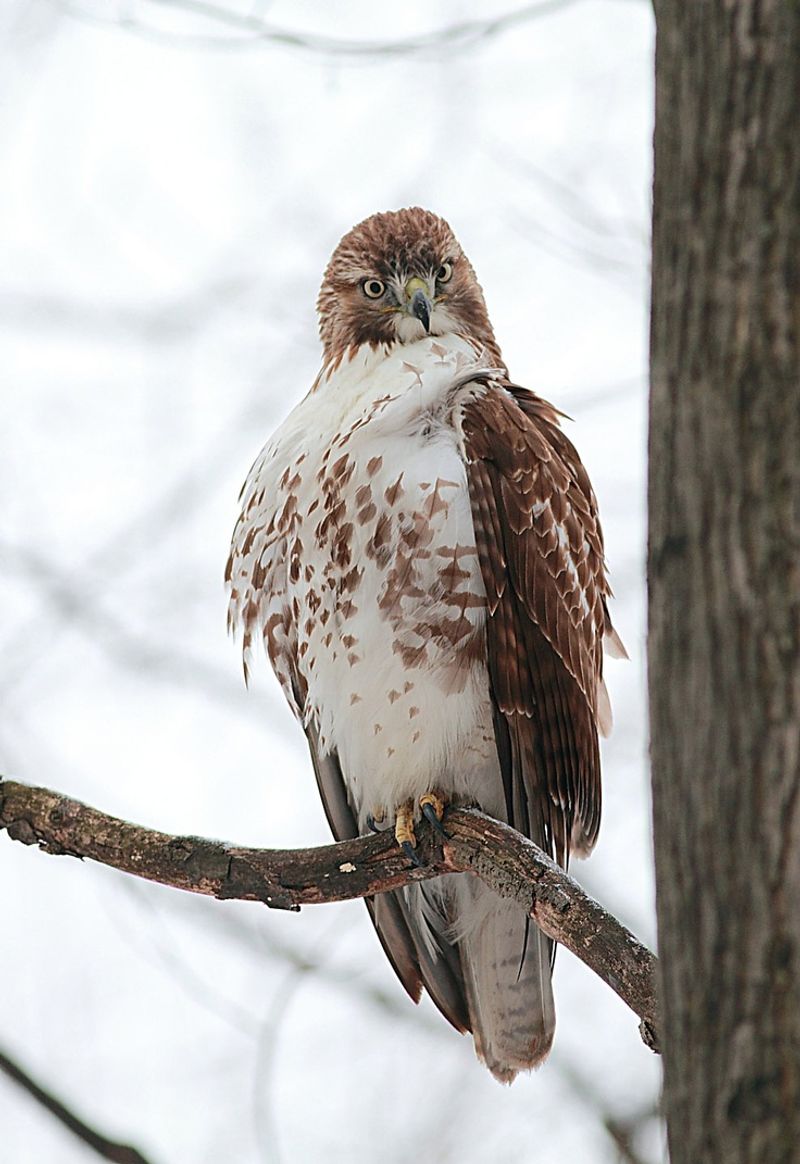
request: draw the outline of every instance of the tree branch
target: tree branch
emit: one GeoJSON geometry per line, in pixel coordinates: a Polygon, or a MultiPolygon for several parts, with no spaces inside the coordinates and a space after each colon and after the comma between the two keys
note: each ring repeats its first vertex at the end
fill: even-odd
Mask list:
{"type": "Polygon", "coordinates": [[[178,46],[231,49],[272,46],[348,61],[415,58],[465,51],[525,23],[572,6],[582,0],[535,0],[511,11],[490,18],[461,20],[431,32],[394,40],[375,40],[343,39],[284,28],[261,18],[257,13],[240,11],[209,0],[155,0],[158,7],[185,13],[203,23],[227,31],[228,35],[175,32],[154,24],[145,24],[128,13],[124,17],[99,15],[81,5],[62,0],[61,8],[74,18],[88,24],[121,28],[154,41],[178,46]]]}
{"type": "Polygon", "coordinates": [[[0,826],[14,840],[37,845],[46,852],[86,858],[161,884],[226,900],[255,900],[274,908],[296,910],[305,905],[363,897],[400,888],[412,882],[455,872],[473,872],[501,896],[517,901],[546,934],[569,949],[613,989],[639,1017],[641,1037],[651,1049],[658,1050],[654,955],[528,838],[473,809],[450,809],[445,822],[450,837],[443,841],[425,821],[418,828],[420,867],[411,865],[390,831],[313,849],[268,850],[239,847],[203,838],[174,836],[125,822],[51,790],[0,779],[0,826]]]}
{"type": "Polygon", "coordinates": [[[80,1140],[102,1158],[115,1164],[148,1164],[148,1160],[135,1148],[110,1139],[89,1125],[71,1110],[51,1092],[38,1083],[17,1063],[0,1050],[0,1070],[15,1082],[80,1140]]]}

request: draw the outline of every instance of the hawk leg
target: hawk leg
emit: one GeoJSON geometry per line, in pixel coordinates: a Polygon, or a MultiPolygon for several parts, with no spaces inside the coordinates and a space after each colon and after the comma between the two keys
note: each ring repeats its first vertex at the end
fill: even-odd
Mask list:
{"type": "Polygon", "coordinates": [[[385,818],[385,810],[381,808],[368,813],[366,819],[366,823],[371,832],[376,833],[383,831],[381,827],[385,818]]]}
{"type": "MultiPolygon", "coordinates": [[[[415,807],[412,800],[408,800],[398,808],[395,820],[395,836],[398,843],[414,865],[421,866],[422,862],[416,852],[417,841],[415,831],[415,807]]],[[[441,822],[446,809],[446,803],[442,796],[435,792],[429,792],[420,797],[419,806],[422,813],[438,833],[445,838],[449,836],[441,822]]]]}
{"type": "Polygon", "coordinates": [[[414,806],[413,801],[409,799],[398,807],[395,819],[395,838],[411,862],[416,866],[421,866],[422,862],[415,852],[417,843],[414,826],[414,806]]]}
{"type": "Polygon", "coordinates": [[[447,807],[446,802],[440,794],[432,791],[423,795],[420,799],[420,806],[423,814],[438,834],[444,839],[449,839],[449,835],[442,822],[447,807]]]}

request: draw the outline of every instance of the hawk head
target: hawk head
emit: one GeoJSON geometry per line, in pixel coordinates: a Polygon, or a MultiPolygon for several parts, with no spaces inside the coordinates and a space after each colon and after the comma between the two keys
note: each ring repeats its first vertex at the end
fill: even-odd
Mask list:
{"type": "Polygon", "coordinates": [[[365,344],[373,346],[414,342],[426,335],[462,334],[486,349],[498,365],[502,363],[479,283],[447,221],[419,207],[373,215],[353,228],[339,243],[327,267],[317,302],[325,364],[338,363],[344,355],[365,344]]]}

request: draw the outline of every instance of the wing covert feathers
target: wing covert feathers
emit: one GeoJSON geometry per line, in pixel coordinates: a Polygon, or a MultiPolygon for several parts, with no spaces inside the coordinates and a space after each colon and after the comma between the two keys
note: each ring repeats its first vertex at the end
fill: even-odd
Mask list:
{"type": "Polygon", "coordinates": [[[555,408],[526,390],[494,381],[484,394],[463,405],[461,419],[477,548],[488,601],[487,647],[496,729],[510,823],[529,835],[536,835],[542,821],[547,842],[558,860],[565,864],[570,852],[587,853],[596,842],[601,804],[598,728],[610,726],[610,709],[602,685],[602,651],[604,634],[621,647],[608,617],[607,600],[610,594],[604,567],[602,534],[591,484],[574,447],[559,427],[555,408]]]}

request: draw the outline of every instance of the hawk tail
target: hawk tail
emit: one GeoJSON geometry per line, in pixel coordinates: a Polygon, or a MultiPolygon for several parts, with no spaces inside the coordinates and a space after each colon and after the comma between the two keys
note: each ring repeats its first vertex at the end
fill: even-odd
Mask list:
{"type": "Polygon", "coordinates": [[[552,944],[518,906],[500,898],[475,878],[465,876],[455,890],[456,925],[467,1006],[477,1054],[499,1081],[510,1083],[519,1072],[537,1067],[550,1051],[555,1027],[555,1011],[551,980],[552,944]]]}

